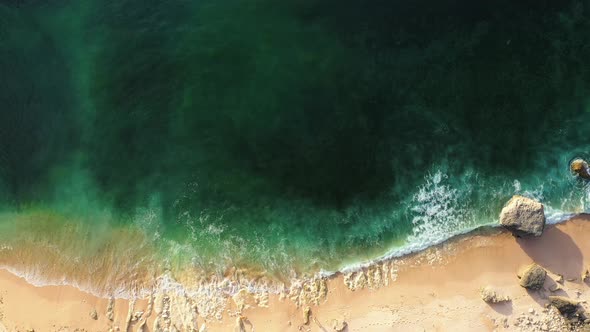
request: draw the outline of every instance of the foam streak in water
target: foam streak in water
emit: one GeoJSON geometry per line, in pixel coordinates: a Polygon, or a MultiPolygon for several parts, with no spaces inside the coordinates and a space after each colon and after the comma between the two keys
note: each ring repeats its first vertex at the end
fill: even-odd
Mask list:
{"type": "MultiPolygon", "coordinates": [[[[345,272],[350,272],[370,265],[374,263],[415,252],[443,242],[455,236],[469,232],[485,224],[477,222],[474,214],[470,208],[470,197],[473,187],[469,184],[474,182],[473,173],[467,173],[461,177],[461,181],[451,184],[449,176],[439,171],[425,177],[425,183],[421,185],[413,196],[407,208],[407,212],[412,218],[413,227],[412,234],[408,236],[404,245],[393,249],[384,255],[370,262],[348,266],[340,271],[345,272]]],[[[322,275],[331,274],[324,271],[322,275]]]]}

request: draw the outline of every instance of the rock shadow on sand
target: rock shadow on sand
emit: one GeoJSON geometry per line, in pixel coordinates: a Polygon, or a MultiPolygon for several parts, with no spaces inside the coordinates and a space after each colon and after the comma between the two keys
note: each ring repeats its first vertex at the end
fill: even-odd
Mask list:
{"type": "Polygon", "coordinates": [[[506,302],[492,303],[487,303],[489,307],[498,313],[505,316],[509,316],[513,313],[513,308],[512,301],[504,301],[506,302]]]}
{"type": "Polygon", "coordinates": [[[537,238],[517,238],[516,240],[526,254],[535,262],[547,270],[555,274],[561,274],[567,279],[580,278],[583,268],[583,256],[581,251],[571,237],[554,226],[550,226],[545,229],[542,236],[537,238]]]}

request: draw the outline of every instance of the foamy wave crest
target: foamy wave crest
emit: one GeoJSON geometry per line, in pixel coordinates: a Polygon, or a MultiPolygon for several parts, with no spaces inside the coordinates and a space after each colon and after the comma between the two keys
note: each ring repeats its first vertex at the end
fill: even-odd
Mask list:
{"type": "MultiPolygon", "coordinates": [[[[385,254],[370,261],[355,263],[342,268],[339,272],[348,273],[366,268],[374,264],[420,251],[444,242],[456,236],[469,233],[481,227],[500,227],[497,218],[488,213],[487,217],[483,217],[475,211],[482,202],[471,202],[470,198],[474,190],[493,190],[489,188],[478,188],[478,176],[472,172],[467,172],[461,176],[452,178],[439,170],[435,173],[427,175],[424,182],[413,195],[406,209],[413,225],[412,233],[407,237],[403,245],[394,247],[385,254]]],[[[513,190],[506,190],[506,186],[497,186],[490,199],[498,199],[515,194],[526,196],[544,203],[547,224],[551,225],[564,222],[582,213],[588,213],[590,204],[590,184],[583,186],[584,194],[580,199],[581,210],[576,209],[575,212],[567,208],[567,204],[556,207],[544,201],[546,188],[541,184],[535,187],[524,190],[519,180],[515,180],[507,187],[513,190]]],[[[329,276],[337,272],[321,271],[320,276],[329,276]]]]}
{"type": "MultiPolygon", "coordinates": [[[[424,182],[413,196],[407,208],[407,212],[411,216],[413,225],[412,234],[407,237],[404,245],[394,248],[382,256],[371,261],[347,266],[340,271],[345,273],[355,271],[369,266],[375,263],[416,252],[441,243],[455,236],[469,232],[487,224],[477,223],[476,218],[470,207],[470,197],[473,190],[473,185],[477,180],[477,176],[470,172],[466,173],[457,181],[451,183],[449,176],[440,171],[427,175],[424,182]]],[[[321,275],[326,276],[334,272],[322,271],[321,275]]]]}
{"type": "Polygon", "coordinates": [[[445,241],[454,236],[468,232],[483,225],[476,222],[475,216],[470,208],[471,201],[470,197],[473,190],[473,185],[476,181],[476,176],[470,172],[463,175],[461,179],[452,184],[447,174],[437,171],[436,173],[427,175],[424,183],[412,197],[408,213],[412,216],[413,232],[407,237],[406,244],[399,248],[395,248],[383,256],[379,260],[389,259],[422,250],[445,241]]]}
{"type": "Polygon", "coordinates": [[[545,207],[546,224],[552,225],[561,223],[567,221],[567,220],[572,218],[580,214],[578,213],[572,213],[563,211],[559,209],[556,209],[546,206],[545,207]]]}
{"type": "Polygon", "coordinates": [[[413,216],[412,220],[413,228],[412,233],[406,241],[410,244],[419,244],[423,243],[430,244],[438,242],[467,229],[471,229],[474,225],[474,219],[469,207],[469,198],[472,188],[467,186],[460,188],[455,188],[448,184],[448,176],[439,171],[432,175],[426,176],[426,183],[420,187],[418,191],[413,197],[410,212],[413,216]]]}
{"type": "Polygon", "coordinates": [[[87,293],[100,298],[106,298],[110,297],[123,299],[144,298],[149,294],[149,290],[145,289],[133,290],[129,289],[126,285],[120,285],[107,293],[102,289],[98,289],[87,283],[81,284],[74,280],[65,276],[65,275],[58,279],[52,278],[54,279],[48,278],[43,270],[33,268],[29,268],[26,272],[7,265],[0,265],[0,269],[7,271],[12,274],[25,280],[27,283],[36,287],[57,286],[70,286],[87,293]]]}

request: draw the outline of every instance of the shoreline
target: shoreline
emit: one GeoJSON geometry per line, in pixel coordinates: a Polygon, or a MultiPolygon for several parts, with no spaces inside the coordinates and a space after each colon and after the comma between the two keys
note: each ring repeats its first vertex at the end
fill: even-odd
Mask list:
{"type": "Polygon", "coordinates": [[[579,278],[590,262],[584,253],[590,251],[590,216],[582,214],[556,225],[548,225],[540,239],[518,239],[498,228],[482,229],[454,237],[447,241],[419,252],[392,259],[351,273],[337,273],[330,278],[291,285],[289,292],[278,294],[251,294],[244,290],[238,292],[233,298],[217,299],[223,311],[221,320],[208,316],[205,308],[198,305],[212,299],[195,300],[184,294],[158,294],[146,299],[131,300],[122,299],[112,300],[95,296],[70,285],[37,287],[4,269],[0,270],[0,320],[8,331],[63,331],[64,326],[92,331],[125,330],[140,331],[140,325],[151,331],[175,328],[179,331],[197,331],[205,324],[208,331],[226,331],[234,328],[239,314],[247,316],[246,330],[250,332],[250,327],[265,331],[321,331],[321,326],[330,330],[335,321],[347,321],[349,331],[424,331],[515,330],[515,318],[523,314],[542,320],[551,313],[543,313],[546,296],[554,294],[547,289],[536,292],[528,292],[519,286],[516,272],[521,265],[536,262],[548,271],[547,284],[561,273],[566,280],[558,293],[590,301],[590,287],[579,278]],[[513,299],[507,304],[489,305],[480,299],[479,289],[489,285],[513,299]],[[311,310],[310,322],[305,326],[303,311],[308,305],[311,310]],[[97,313],[96,321],[90,316],[94,309],[97,313]],[[113,319],[108,319],[110,305],[113,319]],[[536,314],[527,314],[531,308],[536,314]]]}

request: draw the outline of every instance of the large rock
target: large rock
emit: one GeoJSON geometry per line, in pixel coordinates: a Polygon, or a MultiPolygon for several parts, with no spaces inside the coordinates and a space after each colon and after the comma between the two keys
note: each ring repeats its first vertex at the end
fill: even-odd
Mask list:
{"type": "Polygon", "coordinates": [[[560,296],[549,296],[549,300],[550,304],[557,308],[561,314],[566,315],[571,315],[576,313],[578,309],[578,306],[579,302],[570,299],[566,297],[560,296]]]}
{"type": "Polygon", "coordinates": [[[532,290],[537,290],[542,288],[546,278],[547,272],[541,267],[534,263],[524,267],[519,270],[518,276],[520,279],[519,285],[523,287],[532,290]]]}
{"type": "Polygon", "coordinates": [[[546,222],[543,205],[536,201],[526,197],[515,195],[509,200],[503,208],[500,214],[500,223],[518,237],[529,236],[541,236],[546,222]]]}
{"type": "Polygon", "coordinates": [[[573,173],[580,177],[585,179],[590,180],[590,168],[588,164],[585,160],[579,158],[574,160],[570,163],[570,168],[572,172],[573,173]]]}

